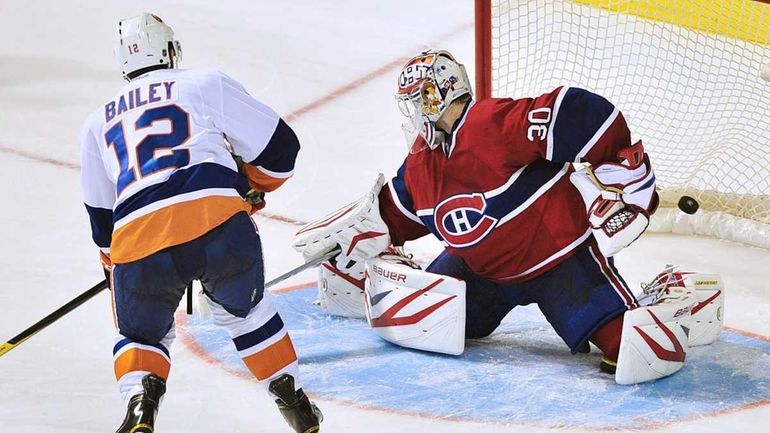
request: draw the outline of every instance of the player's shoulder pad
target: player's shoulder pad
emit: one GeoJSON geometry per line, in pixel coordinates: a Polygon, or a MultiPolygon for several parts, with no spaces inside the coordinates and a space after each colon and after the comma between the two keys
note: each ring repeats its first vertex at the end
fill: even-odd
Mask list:
{"type": "Polygon", "coordinates": [[[220,79],[226,77],[231,79],[228,75],[221,71],[216,69],[208,68],[184,69],[177,70],[182,73],[202,79],[220,79]]]}
{"type": "Polygon", "coordinates": [[[187,70],[190,76],[191,76],[203,86],[228,87],[235,88],[241,91],[245,92],[244,86],[238,81],[222,71],[214,69],[196,69],[194,70],[187,70]]]}
{"type": "Polygon", "coordinates": [[[511,98],[487,98],[480,101],[475,101],[471,112],[480,113],[489,113],[504,112],[508,111],[522,101],[511,98]]]}
{"type": "Polygon", "coordinates": [[[523,112],[520,107],[527,104],[521,100],[517,100],[510,98],[489,98],[479,101],[475,101],[467,115],[464,124],[464,129],[470,129],[476,132],[479,126],[483,130],[490,131],[489,124],[497,124],[501,125],[509,122],[510,115],[518,110],[523,112]]]}
{"type": "Polygon", "coordinates": [[[560,110],[576,111],[577,112],[584,110],[597,114],[599,112],[604,113],[608,116],[615,108],[613,104],[603,96],[585,89],[576,87],[569,87],[567,88],[559,88],[558,90],[565,89],[564,94],[560,103],[560,110]]]}
{"type": "MultiPolygon", "coordinates": [[[[500,143],[503,148],[507,148],[511,139],[522,136],[530,125],[528,121],[528,114],[536,103],[534,98],[522,98],[518,99],[508,98],[489,98],[478,102],[472,107],[466,118],[462,133],[483,136],[488,143],[500,143]]],[[[538,107],[551,107],[550,103],[546,102],[538,107]]]]}

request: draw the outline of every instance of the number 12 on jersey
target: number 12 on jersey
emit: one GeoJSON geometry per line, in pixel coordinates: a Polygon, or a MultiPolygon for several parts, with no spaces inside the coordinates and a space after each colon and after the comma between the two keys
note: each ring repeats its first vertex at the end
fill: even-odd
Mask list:
{"type": "MultiPolygon", "coordinates": [[[[118,196],[125,188],[140,179],[162,170],[183,167],[189,164],[190,158],[189,149],[174,149],[186,142],[190,136],[190,127],[189,114],[176,104],[146,109],[133,124],[133,132],[139,133],[144,129],[152,126],[156,121],[169,121],[171,126],[169,133],[155,133],[147,134],[142,140],[137,143],[128,142],[122,119],[105,133],[105,139],[108,147],[113,147],[120,165],[120,171],[117,181],[117,192],[118,196]],[[130,150],[134,152],[137,164],[131,165],[129,155],[130,150]],[[161,150],[167,150],[156,156],[161,150]]],[[[131,133],[131,137],[138,135],[131,133]]]]}

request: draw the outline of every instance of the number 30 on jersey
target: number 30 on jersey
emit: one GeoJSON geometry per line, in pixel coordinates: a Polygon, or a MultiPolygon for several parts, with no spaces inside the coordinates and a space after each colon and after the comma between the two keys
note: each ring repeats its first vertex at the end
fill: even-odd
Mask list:
{"type": "Polygon", "coordinates": [[[528,113],[528,119],[530,126],[527,131],[527,137],[529,141],[533,142],[536,138],[542,141],[546,139],[548,132],[548,125],[551,120],[551,108],[544,107],[533,110],[528,113]]]}

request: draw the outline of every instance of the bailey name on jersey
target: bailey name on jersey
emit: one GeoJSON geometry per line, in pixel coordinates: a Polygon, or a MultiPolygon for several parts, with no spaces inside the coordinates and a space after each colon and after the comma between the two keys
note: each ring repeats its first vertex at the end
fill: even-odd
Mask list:
{"type": "Polygon", "coordinates": [[[137,88],[129,89],[126,93],[122,94],[116,99],[109,102],[105,106],[105,123],[109,123],[114,117],[134,108],[138,108],[151,103],[172,99],[172,88],[176,81],[163,81],[141,86],[137,88]]]}

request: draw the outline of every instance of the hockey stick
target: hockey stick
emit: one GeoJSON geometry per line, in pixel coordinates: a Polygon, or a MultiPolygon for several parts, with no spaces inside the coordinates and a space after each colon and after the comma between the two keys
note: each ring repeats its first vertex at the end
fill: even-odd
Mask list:
{"type": "Polygon", "coordinates": [[[9,340],[0,347],[0,356],[2,356],[40,331],[70,312],[108,287],[107,280],[105,279],[62,306],[61,307],[9,340]]]}
{"type": "MultiPolygon", "coordinates": [[[[62,306],[53,312],[4,343],[0,347],[0,357],[16,347],[42,330],[87,301],[109,286],[105,279],[62,306]]],[[[336,248],[277,277],[265,284],[266,289],[299,273],[309,268],[316,266],[322,262],[332,258],[339,254],[341,250],[338,245],[336,248]]]]}
{"type": "Polygon", "coordinates": [[[275,285],[305,270],[316,266],[325,261],[337,256],[342,251],[338,244],[335,248],[281,275],[264,284],[266,289],[275,285]]]}

